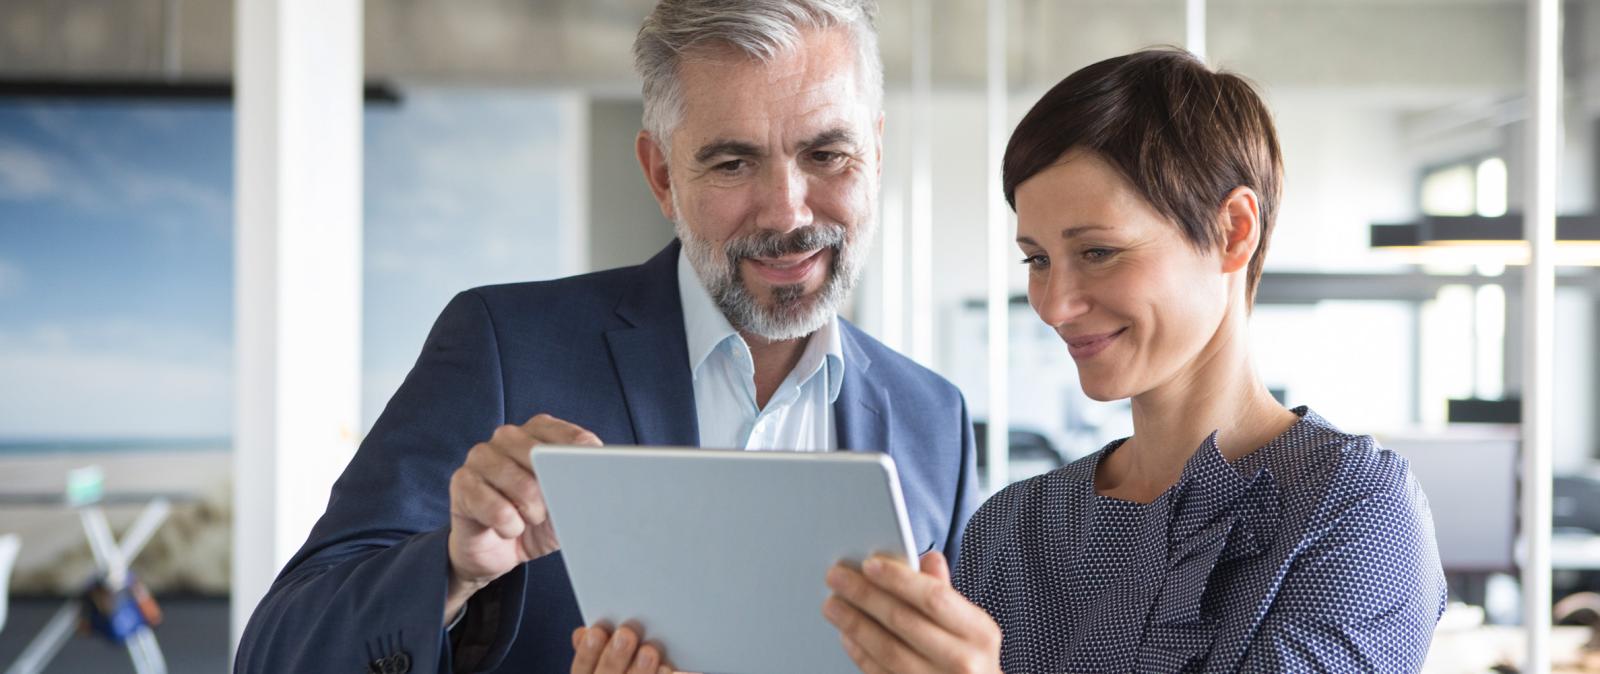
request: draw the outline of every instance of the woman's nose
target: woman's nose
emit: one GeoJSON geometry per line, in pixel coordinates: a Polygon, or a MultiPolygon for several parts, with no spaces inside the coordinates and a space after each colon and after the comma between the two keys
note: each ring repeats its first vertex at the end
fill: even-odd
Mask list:
{"type": "Polygon", "coordinates": [[[1069,272],[1052,270],[1049,276],[1043,280],[1030,283],[1029,290],[1030,303],[1042,321],[1053,328],[1058,328],[1080,318],[1088,312],[1091,306],[1083,287],[1069,272]]]}

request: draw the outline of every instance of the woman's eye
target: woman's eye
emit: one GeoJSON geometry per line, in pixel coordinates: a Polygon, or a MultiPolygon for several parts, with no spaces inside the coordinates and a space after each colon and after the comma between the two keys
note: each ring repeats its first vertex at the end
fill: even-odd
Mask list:
{"type": "Polygon", "coordinates": [[[1083,251],[1083,258],[1087,261],[1101,261],[1110,257],[1114,251],[1108,248],[1090,248],[1083,251]]]}
{"type": "Polygon", "coordinates": [[[1047,257],[1043,255],[1032,255],[1022,259],[1021,263],[1027,266],[1032,270],[1042,270],[1048,267],[1049,261],[1047,257]]]}

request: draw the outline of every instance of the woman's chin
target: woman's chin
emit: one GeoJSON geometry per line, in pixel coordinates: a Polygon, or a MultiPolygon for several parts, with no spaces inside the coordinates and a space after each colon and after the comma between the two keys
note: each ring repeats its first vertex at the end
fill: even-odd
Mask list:
{"type": "Polygon", "coordinates": [[[1101,382],[1089,380],[1080,380],[1083,392],[1089,398],[1098,402],[1109,402],[1124,399],[1130,397],[1126,391],[1110,382],[1101,382]]]}

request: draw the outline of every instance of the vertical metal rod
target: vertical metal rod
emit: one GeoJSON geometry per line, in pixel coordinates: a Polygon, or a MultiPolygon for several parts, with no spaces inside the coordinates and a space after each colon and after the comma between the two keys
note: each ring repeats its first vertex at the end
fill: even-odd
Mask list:
{"type": "Polygon", "coordinates": [[[181,70],[181,40],[182,36],[181,21],[181,0],[166,0],[164,7],[163,70],[165,78],[169,81],[175,81],[179,78],[181,70]]]}
{"type": "Polygon", "coordinates": [[[987,8],[987,159],[988,177],[986,181],[987,205],[987,359],[988,381],[986,460],[990,493],[995,492],[1009,484],[1009,296],[1007,258],[1013,247],[1008,206],[1002,193],[1001,172],[1007,135],[1007,30],[1008,4],[1006,0],[989,0],[987,8]]]}
{"type": "Polygon", "coordinates": [[[881,297],[882,325],[878,335],[879,339],[891,348],[904,352],[907,348],[906,334],[906,281],[905,274],[906,242],[905,193],[902,185],[883,191],[880,245],[881,251],[878,270],[882,278],[881,297]]]}
{"type": "Polygon", "coordinates": [[[1530,262],[1524,286],[1526,311],[1524,326],[1524,383],[1522,417],[1522,526],[1525,551],[1522,570],[1523,618],[1527,636],[1527,659],[1521,671],[1530,674],[1549,674],[1551,666],[1550,633],[1552,616],[1551,565],[1553,397],[1555,204],[1557,177],[1557,133],[1560,117],[1558,91],[1560,83],[1560,7],[1557,0],[1528,0],[1529,66],[1528,166],[1524,212],[1525,233],[1530,250],[1530,262]]]}
{"type": "Polygon", "coordinates": [[[933,233],[931,176],[932,132],[931,70],[932,50],[932,11],[930,0],[912,0],[912,150],[910,219],[907,237],[909,246],[910,304],[909,356],[925,365],[933,364],[932,237],[933,233]]]}

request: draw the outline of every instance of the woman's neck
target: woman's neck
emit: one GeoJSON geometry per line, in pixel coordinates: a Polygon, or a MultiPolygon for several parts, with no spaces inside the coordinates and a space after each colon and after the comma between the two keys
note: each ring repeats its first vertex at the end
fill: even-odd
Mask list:
{"type": "Polygon", "coordinates": [[[1203,441],[1214,431],[1218,433],[1217,443],[1225,459],[1232,461],[1264,445],[1288,429],[1299,417],[1282,407],[1259,380],[1248,353],[1242,316],[1222,327],[1189,368],[1170,381],[1132,398],[1134,435],[1097,470],[1096,486],[1099,493],[1144,503],[1152,500],[1178,480],[1186,463],[1203,441]]]}

